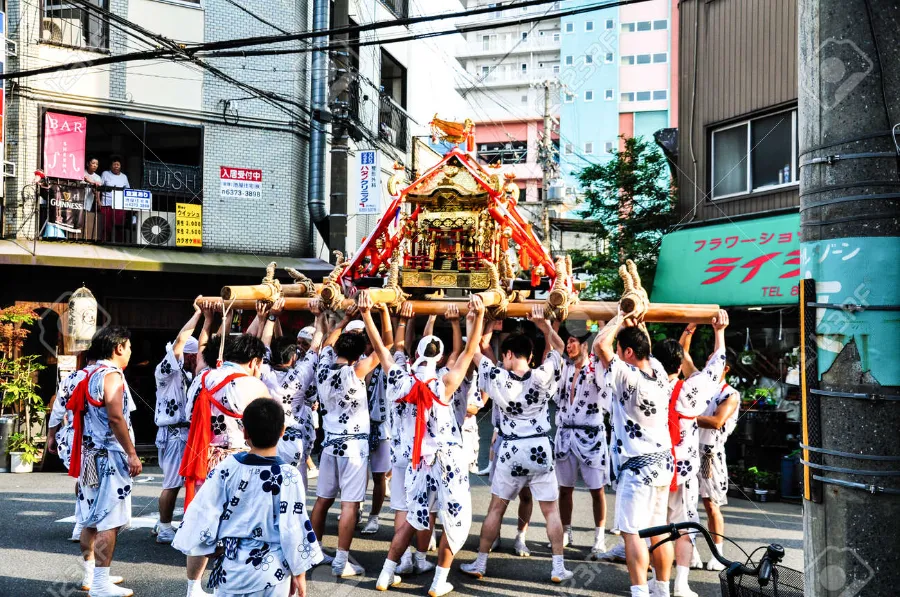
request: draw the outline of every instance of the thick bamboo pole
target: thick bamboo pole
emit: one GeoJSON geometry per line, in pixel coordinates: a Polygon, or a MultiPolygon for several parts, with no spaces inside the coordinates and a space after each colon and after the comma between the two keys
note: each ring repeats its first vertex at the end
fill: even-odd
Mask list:
{"type": "MultiPolygon", "coordinates": [[[[719,309],[718,305],[706,304],[685,304],[651,303],[644,320],[648,322],[667,323],[708,323],[719,309]]],[[[607,321],[617,314],[618,302],[581,302],[570,307],[568,318],[575,320],[598,320],[607,321]]],[[[420,300],[412,300],[416,315],[442,315],[451,303],[456,303],[462,316],[467,312],[467,301],[463,300],[456,301],[445,299],[436,301],[420,300]]],[[[529,300],[521,303],[509,303],[507,310],[507,317],[525,317],[530,313],[534,305],[544,305],[543,301],[529,300]]],[[[285,310],[292,311],[308,310],[310,298],[285,298],[285,310]]],[[[231,308],[250,310],[255,309],[255,300],[246,299],[235,301],[231,308]]],[[[223,301],[220,297],[202,297],[201,300],[223,301]]],[[[344,307],[351,305],[353,300],[344,300],[344,307]]],[[[231,300],[223,302],[229,306],[231,300]]]]}

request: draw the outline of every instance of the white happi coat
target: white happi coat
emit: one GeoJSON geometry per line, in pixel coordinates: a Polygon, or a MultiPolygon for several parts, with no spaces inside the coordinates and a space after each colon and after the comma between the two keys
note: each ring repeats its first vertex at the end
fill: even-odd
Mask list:
{"type": "MultiPolygon", "coordinates": [[[[416,530],[425,530],[430,527],[430,511],[438,511],[452,553],[457,553],[462,547],[468,535],[472,520],[471,497],[469,490],[468,467],[463,453],[460,428],[450,402],[447,397],[441,375],[435,375],[433,379],[422,379],[434,396],[433,404],[426,414],[426,431],[422,444],[420,463],[408,462],[405,481],[406,501],[408,505],[407,520],[416,530]]],[[[403,400],[413,389],[415,379],[403,365],[395,364],[388,372],[388,399],[395,402],[403,400]]],[[[411,455],[415,431],[415,412],[406,424],[411,455]]],[[[413,405],[401,402],[409,411],[415,411],[413,405]]]]}
{"type": "Polygon", "coordinates": [[[606,370],[597,368],[597,384],[608,383],[612,393],[611,416],[613,431],[612,450],[616,453],[619,469],[616,476],[620,481],[624,473],[638,478],[641,483],[657,487],[670,485],[674,469],[674,462],[671,452],[672,447],[668,429],[668,405],[671,389],[667,374],[659,361],[651,357],[649,361],[654,374],[650,376],[614,355],[606,370]],[[652,462],[642,462],[652,456],[652,462]]]}
{"type": "Polygon", "coordinates": [[[525,373],[522,377],[497,366],[487,357],[482,356],[479,366],[479,389],[486,392],[493,401],[499,414],[498,429],[498,448],[496,452],[496,473],[506,474],[514,477],[531,476],[554,471],[553,451],[549,434],[551,430],[548,404],[555,392],[561,375],[562,359],[559,352],[551,350],[542,365],[525,373]]]}
{"type": "Polygon", "coordinates": [[[677,482],[680,486],[687,480],[697,475],[700,465],[699,427],[695,418],[704,412],[719,390],[721,378],[726,361],[725,352],[722,350],[713,354],[702,371],[696,372],[684,381],[675,404],[676,411],[683,416],[679,422],[679,442],[674,445],[677,476],[677,482]]]}
{"type": "MultiPolygon", "coordinates": [[[[390,426],[392,431],[390,441],[392,466],[406,468],[411,458],[415,424],[416,409],[415,405],[396,400],[397,396],[388,389],[386,394],[390,415],[390,426]]],[[[393,356],[396,365],[401,367],[408,373],[408,361],[405,353],[398,351],[393,356]]]]}
{"type": "Polygon", "coordinates": [[[317,371],[318,397],[325,412],[322,423],[325,433],[325,440],[323,444],[323,453],[341,457],[358,458],[364,460],[369,456],[369,442],[370,422],[365,383],[356,375],[353,365],[335,365],[337,355],[331,346],[323,348],[317,371]]]}
{"type": "MultiPolygon", "coordinates": [[[[714,497],[719,504],[725,501],[728,488],[728,477],[725,450],[726,441],[736,426],[739,415],[739,408],[735,408],[734,412],[726,421],[721,429],[700,429],[700,443],[701,461],[699,478],[701,497],[714,497]]],[[[740,398],[738,391],[727,384],[720,382],[718,391],[701,416],[713,416],[720,405],[731,397],[736,395],[740,398]]]]}
{"type": "Polygon", "coordinates": [[[292,575],[304,573],[323,559],[321,549],[308,516],[305,493],[299,471],[275,457],[268,458],[248,453],[230,455],[209,473],[207,480],[198,491],[172,543],[173,547],[188,555],[200,556],[212,554],[220,541],[225,552],[215,560],[208,586],[220,592],[242,594],[260,591],[290,580],[292,575]]]}
{"type": "MultiPolygon", "coordinates": [[[[101,531],[126,526],[131,519],[131,500],[132,482],[129,472],[126,452],[110,428],[107,407],[96,407],[88,402],[84,417],[82,452],[82,478],[86,470],[88,459],[95,458],[98,484],[94,485],[80,480],[76,489],[76,520],[80,525],[101,531]]],[[[136,408],[122,370],[109,361],[102,360],[86,368],[88,374],[101,367],[90,379],[87,390],[94,401],[103,402],[104,381],[107,375],[120,375],[124,384],[123,403],[123,413],[132,445],[135,441],[130,415],[136,408]]]]}
{"type": "Polygon", "coordinates": [[[187,443],[189,428],[186,407],[188,390],[192,381],[192,373],[184,371],[184,359],[176,359],[172,343],[167,343],[166,348],[166,353],[163,359],[157,366],[154,373],[156,384],[156,400],[154,421],[158,428],[156,439],[156,447],[160,449],[164,448],[170,439],[187,443]]]}
{"type": "Polygon", "coordinates": [[[371,436],[370,447],[374,448],[378,442],[389,440],[391,436],[391,419],[387,402],[387,377],[379,363],[372,372],[367,387],[368,405],[371,429],[371,436]]]}
{"type": "Polygon", "coordinates": [[[564,365],[561,380],[555,397],[557,405],[556,422],[557,429],[554,447],[557,459],[571,452],[587,467],[608,470],[608,453],[604,418],[610,408],[611,392],[605,383],[598,383],[597,369],[601,368],[595,355],[591,355],[577,374],[574,363],[569,362],[564,365]]]}
{"type": "Polygon", "coordinates": [[[304,357],[296,362],[292,368],[285,370],[274,369],[268,364],[264,364],[261,369],[261,379],[267,387],[272,398],[281,401],[285,414],[285,432],[278,445],[278,455],[286,462],[298,467],[301,461],[305,462],[306,447],[304,441],[304,427],[295,416],[295,397],[312,385],[315,377],[315,368],[319,358],[315,353],[308,351],[304,357]]]}
{"type": "Polygon", "coordinates": [[[73,372],[60,382],[48,422],[48,427],[60,426],[56,433],[57,449],[57,454],[68,470],[70,464],[72,441],[74,432],[72,411],[67,410],[67,404],[75,388],[86,377],[86,370],[82,369],[73,372]]]}

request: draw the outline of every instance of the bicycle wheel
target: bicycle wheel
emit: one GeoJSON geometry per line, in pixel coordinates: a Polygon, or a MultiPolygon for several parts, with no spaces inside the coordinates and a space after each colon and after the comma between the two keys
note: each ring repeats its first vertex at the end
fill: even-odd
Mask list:
{"type": "Polygon", "coordinates": [[[722,571],[719,575],[723,597],[804,597],[802,572],[777,565],[773,571],[772,580],[765,586],[760,586],[757,577],[739,575],[733,579],[733,589],[729,588],[728,570],[722,571]]]}

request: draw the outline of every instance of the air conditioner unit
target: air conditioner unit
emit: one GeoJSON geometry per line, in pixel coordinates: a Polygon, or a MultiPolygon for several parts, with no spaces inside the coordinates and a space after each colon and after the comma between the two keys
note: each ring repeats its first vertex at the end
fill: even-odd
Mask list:
{"type": "Polygon", "coordinates": [[[138,244],[143,246],[172,247],[176,246],[176,214],[172,212],[140,212],[139,216],[138,237],[138,244]]]}
{"type": "Polygon", "coordinates": [[[80,45],[82,42],[82,24],[80,18],[44,18],[42,21],[42,40],[46,42],[74,45],[80,45]]]}

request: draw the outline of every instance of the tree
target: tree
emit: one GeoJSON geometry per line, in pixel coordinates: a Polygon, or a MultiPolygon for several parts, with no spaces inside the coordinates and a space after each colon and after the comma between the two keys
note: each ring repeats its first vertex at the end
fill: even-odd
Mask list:
{"type": "Polygon", "coordinates": [[[598,253],[574,252],[573,265],[591,275],[592,279],[586,294],[601,300],[616,300],[623,291],[622,282],[618,275],[618,266],[631,258],[637,266],[645,288],[652,288],[662,236],[676,221],[677,194],[669,173],[666,158],[656,146],[642,137],[624,137],[624,151],[613,151],[613,158],[603,163],[589,165],[580,172],[579,180],[585,193],[586,205],[580,215],[597,221],[603,227],[598,232],[603,241],[604,250],[598,253]]]}

